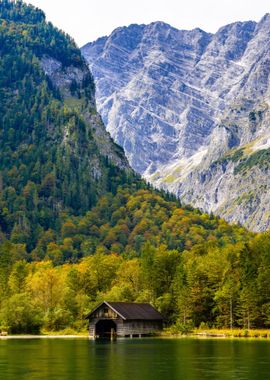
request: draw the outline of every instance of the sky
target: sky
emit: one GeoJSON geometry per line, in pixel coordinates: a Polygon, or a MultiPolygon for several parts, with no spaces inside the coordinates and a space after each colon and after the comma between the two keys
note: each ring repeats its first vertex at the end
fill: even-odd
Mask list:
{"type": "Polygon", "coordinates": [[[208,32],[216,32],[218,28],[232,22],[239,21],[253,20],[258,21],[262,18],[264,14],[270,12],[270,0],[149,0],[27,0],[26,2],[37,6],[45,11],[48,20],[53,22],[55,26],[63,30],[72,36],[79,46],[95,40],[100,37],[108,35],[116,28],[120,26],[127,26],[133,23],[146,24],[155,21],[163,21],[179,29],[191,29],[198,27],[208,32]]]}

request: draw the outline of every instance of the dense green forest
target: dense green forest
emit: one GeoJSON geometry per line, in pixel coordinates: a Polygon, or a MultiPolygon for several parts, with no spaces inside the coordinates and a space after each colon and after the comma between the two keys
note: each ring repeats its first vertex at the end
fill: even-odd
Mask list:
{"type": "Polygon", "coordinates": [[[94,102],[94,82],[79,51],[72,39],[46,21],[44,13],[19,1],[1,0],[0,5],[0,312],[0,330],[7,330],[12,333],[38,332],[41,328],[55,331],[70,327],[77,330],[86,328],[83,316],[101,300],[150,302],[162,312],[168,324],[174,324],[179,327],[207,325],[211,327],[264,327],[270,325],[270,234],[252,234],[240,226],[231,226],[221,219],[181,205],[173,196],[153,189],[125,165],[125,159],[120,146],[108,147],[108,155],[102,154],[95,135],[97,126],[90,123],[84,114],[98,117],[94,102]],[[72,81],[68,92],[64,93],[44,72],[41,61],[44,56],[60,61],[63,73],[72,66],[85,74],[80,82],[72,81]],[[123,165],[112,163],[110,149],[114,149],[123,165]]]}
{"type": "MultiPolygon", "coordinates": [[[[33,249],[42,233],[50,228],[59,231],[61,213],[66,212],[79,215],[85,212],[95,204],[99,196],[109,191],[115,192],[119,184],[139,181],[131,171],[127,173],[111,163],[106,156],[101,155],[93,135],[93,128],[78,110],[68,107],[64,96],[43,71],[40,62],[40,57],[49,55],[61,62],[63,71],[65,66],[81,67],[85,73],[79,88],[68,100],[81,101],[83,110],[92,113],[97,113],[93,104],[94,88],[93,81],[79,50],[70,38],[46,22],[44,13],[20,2],[0,1],[0,152],[0,224],[2,232],[14,243],[26,243],[28,251],[33,249]]],[[[74,81],[70,85],[73,94],[74,81]]],[[[124,153],[119,149],[119,156],[124,153]]]]}

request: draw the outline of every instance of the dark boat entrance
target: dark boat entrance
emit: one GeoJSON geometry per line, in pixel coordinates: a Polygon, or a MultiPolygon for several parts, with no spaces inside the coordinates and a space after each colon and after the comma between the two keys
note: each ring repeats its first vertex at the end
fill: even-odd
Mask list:
{"type": "Polygon", "coordinates": [[[96,337],[103,338],[108,338],[110,339],[116,335],[117,327],[113,320],[106,319],[102,320],[99,320],[96,324],[95,329],[95,333],[96,337]]]}

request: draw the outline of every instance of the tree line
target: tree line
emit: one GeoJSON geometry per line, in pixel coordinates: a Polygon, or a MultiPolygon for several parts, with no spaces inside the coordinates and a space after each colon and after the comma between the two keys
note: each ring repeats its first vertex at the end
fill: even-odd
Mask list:
{"type": "Polygon", "coordinates": [[[37,246],[29,255],[24,244],[15,244],[5,239],[0,246],[0,296],[1,302],[0,325],[12,332],[36,332],[41,328],[49,330],[60,330],[68,327],[78,330],[87,328],[82,317],[98,303],[105,299],[111,301],[150,302],[163,314],[168,325],[191,326],[261,328],[270,324],[270,288],[268,279],[270,274],[270,233],[252,234],[239,226],[230,226],[224,221],[193,210],[185,209],[150,190],[141,190],[134,192],[121,188],[115,196],[108,194],[102,197],[95,208],[82,217],[64,216],[60,238],[51,230],[46,231],[38,242],[37,246]]]}

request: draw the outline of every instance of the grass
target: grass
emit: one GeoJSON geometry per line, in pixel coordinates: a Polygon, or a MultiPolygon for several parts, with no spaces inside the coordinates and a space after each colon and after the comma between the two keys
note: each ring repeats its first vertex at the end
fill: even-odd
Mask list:
{"type": "Polygon", "coordinates": [[[89,334],[87,330],[76,330],[68,327],[62,330],[56,331],[45,330],[41,330],[41,335],[54,336],[66,336],[70,335],[83,336],[88,336],[89,334]]]}
{"type": "Polygon", "coordinates": [[[270,338],[270,329],[249,329],[235,328],[231,329],[227,328],[210,328],[206,327],[194,328],[191,325],[177,324],[164,329],[161,336],[169,336],[167,337],[176,336],[194,336],[213,337],[236,338],[270,338]]]}
{"type": "Polygon", "coordinates": [[[164,182],[169,184],[174,182],[176,179],[177,178],[173,175],[171,175],[167,176],[164,180],[164,182]]]}
{"type": "Polygon", "coordinates": [[[73,109],[77,110],[81,110],[81,108],[84,104],[85,103],[85,99],[83,98],[79,99],[74,97],[69,97],[64,100],[65,104],[69,109],[73,110],[73,109]]]}
{"type": "Polygon", "coordinates": [[[192,334],[205,334],[205,336],[209,336],[214,335],[227,337],[232,338],[270,338],[270,329],[249,329],[251,330],[237,328],[231,329],[202,329],[198,328],[193,330],[192,334]]]}

